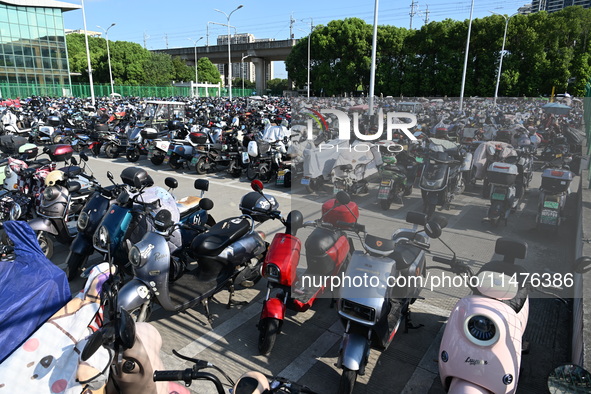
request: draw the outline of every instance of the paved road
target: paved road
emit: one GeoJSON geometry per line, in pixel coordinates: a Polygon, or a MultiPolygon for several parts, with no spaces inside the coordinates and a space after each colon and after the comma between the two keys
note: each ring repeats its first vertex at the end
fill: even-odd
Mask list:
{"type": "MultiPolygon", "coordinates": [[[[258,331],[256,325],[261,309],[266,283],[262,279],[254,288],[237,291],[235,299],[247,301],[246,305],[226,309],[227,293],[218,294],[210,305],[215,318],[210,325],[199,306],[181,314],[171,314],[161,309],[153,314],[152,321],[163,336],[162,358],[166,367],[174,370],[190,366],[172,355],[172,348],[188,356],[209,360],[222,368],[235,380],[245,371],[254,369],[272,375],[280,375],[307,385],[319,393],[336,393],[341,371],[334,366],[343,330],[335,309],[330,309],[330,299],[320,299],[309,312],[289,313],[271,356],[259,356],[257,348],[258,331]]],[[[532,186],[519,210],[510,217],[508,226],[493,227],[481,221],[486,215],[488,202],[479,196],[479,186],[456,199],[450,210],[439,212],[448,218],[449,225],[441,238],[476,269],[493,257],[495,239],[501,237],[517,238],[527,241],[529,248],[524,264],[531,272],[565,273],[566,262],[572,259],[574,229],[567,225],[557,234],[542,234],[535,230],[535,213],[540,175],[536,172],[532,186]]],[[[422,291],[422,297],[412,307],[413,322],[424,327],[397,334],[389,348],[383,352],[372,350],[366,374],[358,378],[355,393],[443,393],[437,372],[437,362],[439,343],[447,316],[457,300],[469,291],[464,288],[447,287],[422,291]]],[[[530,343],[530,352],[523,357],[519,389],[521,393],[545,393],[545,378],[553,367],[569,360],[569,307],[553,299],[531,299],[531,311],[526,336],[530,343]]],[[[352,197],[360,206],[360,220],[372,234],[386,236],[405,225],[404,218],[408,211],[421,209],[420,193],[415,189],[402,206],[396,205],[383,212],[377,203],[377,194],[374,183],[369,194],[352,197]]],[[[215,203],[212,216],[219,219],[239,214],[238,205],[240,197],[251,190],[246,179],[234,180],[224,175],[211,175],[208,195],[215,203]]],[[[284,213],[292,209],[301,209],[307,219],[319,218],[320,203],[330,198],[330,194],[308,195],[297,185],[293,190],[269,185],[266,190],[277,198],[284,213]]],[[[174,171],[165,166],[155,167],[143,157],[136,165],[147,166],[157,185],[163,185],[165,176],[175,176],[181,185],[174,193],[177,198],[195,193],[191,186],[196,176],[193,171],[174,171]]],[[[91,158],[89,164],[99,179],[106,181],[105,173],[108,169],[117,177],[121,170],[132,164],[121,158],[112,160],[91,158]]],[[[259,228],[268,233],[268,239],[281,228],[280,223],[268,221],[259,228]]],[[[62,265],[68,250],[64,247],[57,247],[54,259],[55,264],[62,265]]],[[[214,392],[205,383],[194,383],[192,388],[195,393],[214,392]]],[[[446,249],[438,240],[432,240],[432,250],[445,253],[446,249]]],[[[438,264],[428,259],[428,267],[432,275],[439,275],[438,264]]],[[[74,291],[82,286],[81,279],[71,283],[74,291]]],[[[303,229],[298,235],[304,239],[310,232],[303,229]]],[[[99,262],[97,254],[90,260],[99,262]]],[[[305,257],[300,264],[305,268],[305,257]]],[[[568,296],[566,289],[561,295],[568,296]]]]}

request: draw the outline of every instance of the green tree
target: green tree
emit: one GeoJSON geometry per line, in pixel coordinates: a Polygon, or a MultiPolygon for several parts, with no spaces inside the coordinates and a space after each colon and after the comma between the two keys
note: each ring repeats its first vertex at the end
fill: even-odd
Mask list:
{"type": "Polygon", "coordinates": [[[221,75],[219,71],[215,65],[206,57],[202,57],[198,59],[198,74],[199,82],[202,82],[216,84],[221,82],[221,75]]]}
{"type": "Polygon", "coordinates": [[[174,78],[174,67],[172,63],[172,59],[169,55],[161,53],[152,52],[150,58],[143,63],[144,79],[144,84],[149,85],[169,85],[174,78]]]}
{"type": "Polygon", "coordinates": [[[271,92],[271,94],[276,95],[280,95],[282,94],[284,90],[288,90],[289,88],[289,83],[287,79],[273,78],[275,79],[268,80],[267,83],[267,90],[271,92]]]}

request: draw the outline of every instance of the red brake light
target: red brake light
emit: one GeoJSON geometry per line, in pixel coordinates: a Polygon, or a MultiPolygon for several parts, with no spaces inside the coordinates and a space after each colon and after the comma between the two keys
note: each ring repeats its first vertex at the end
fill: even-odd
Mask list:
{"type": "Polygon", "coordinates": [[[562,171],[551,171],[551,175],[556,177],[560,177],[564,175],[564,172],[562,171]]]}

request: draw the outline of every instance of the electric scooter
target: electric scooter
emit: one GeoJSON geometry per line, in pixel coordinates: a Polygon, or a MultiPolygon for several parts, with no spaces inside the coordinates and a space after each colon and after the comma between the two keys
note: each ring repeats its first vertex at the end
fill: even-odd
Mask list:
{"type": "Polygon", "coordinates": [[[286,232],[276,234],[270,246],[262,268],[263,276],[268,280],[267,291],[260,318],[257,326],[259,330],[259,352],[264,355],[269,354],[273,348],[285,319],[286,308],[299,312],[304,312],[311,308],[316,299],[326,291],[326,284],[321,279],[327,276],[338,275],[347,265],[354,245],[345,232],[338,227],[345,225],[349,226],[356,223],[359,216],[358,204],[351,202],[348,195],[341,191],[336,198],[325,202],[322,207],[323,216],[319,219],[304,224],[301,212],[291,211],[286,220],[280,219],[286,228],[286,232]],[[303,227],[315,227],[305,243],[307,264],[306,271],[300,275],[296,274],[300,258],[301,242],[296,236],[297,230],[303,227]]]}
{"type": "MultiPolygon", "coordinates": [[[[430,247],[430,238],[438,238],[447,223],[443,217],[437,216],[427,221],[427,215],[422,213],[408,212],[406,221],[415,225],[413,229],[400,229],[394,233],[391,239],[382,238],[366,233],[362,243],[364,250],[354,252],[343,276],[351,279],[343,282],[339,290],[338,313],[345,330],[338,354],[337,366],[343,370],[338,391],[340,393],[351,393],[358,375],[364,375],[371,349],[386,351],[403,321],[405,331],[421,327],[411,322],[410,306],[419,297],[422,281],[426,276],[426,254],[430,247]],[[417,230],[419,225],[423,226],[425,230],[417,230]]],[[[350,228],[357,233],[364,232],[364,227],[356,224],[350,228]]]]}
{"type": "MultiPolygon", "coordinates": [[[[255,225],[278,215],[278,204],[272,196],[251,192],[241,198],[240,206],[243,216],[229,218],[221,221],[211,227],[201,226],[201,233],[193,237],[188,248],[171,244],[171,234],[180,227],[191,230],[191,225],[183,226],[171,218],[171,213],[165,209],[158,212],[153,220],[154,230],[147,233],[129,249],[129,259],[133,272],[133,279],[124,285],[119,294],[119,305],[130,312],[138,322],[148,320],[155,302],[166,310],[176,312],[185,310],[200,303],[204,305],[206,316],[211,322],[212,316],[209,310],[208,301],[212,296],[226,288],[231,292],[227,307],[232,306],[235,284],[241,284],[246,287],[252,286],[260,277],[260,270],[267,248],[262,234],[255,230],[255,225]]],[[[203,198],[199,203],[200,209],[207,210],[213,208],[213,201],[203,198]]]]}

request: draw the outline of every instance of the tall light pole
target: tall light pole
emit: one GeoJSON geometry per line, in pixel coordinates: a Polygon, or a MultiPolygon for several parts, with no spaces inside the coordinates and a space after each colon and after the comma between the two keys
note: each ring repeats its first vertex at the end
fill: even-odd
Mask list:
{"type": "Polygon", "coordinates": [[[93,82],[92,68],[91,63],[89,46],[88,39],[86,19],[85,12],[84,0],[81,0],[82,9],[83,17],[84,31],[87,59],[87,65],[88,69],[89,81],[91,93],[91,103],[94,107],[95,103],[95,98],[93,82]]]}
{"type": "Polygon", "coordinates": [[[371,63],[370,76],[369,99],[369,116],[373,115],[374,107],[374,99],[375,77],[376,61],[377,39],[378,10],[379,1],[375,0],[374,13],[374,20],[373,33],[372,44],[371,63]]]}
{"type": "MultiPolygon", "coordinates": [[[[311,58],[311,36],[314,28],[313,23],[313,19],[309,17],[310,21],[310,31],[308,35],[307,56],[307,98],[311,97],[310,96],[310,80],[311,58]]],[[[305,33],[307,33],[303,30],[298,28],[298,30],[302,31],[305,33]]],[[[301,20],[305,22],[305,19],[301,20]]]]}
{"type": "Polygon", "coordinates": [[[109,45],[108,33],[109,29],[116,25],[113,22],[106,30],[101,27],[102,26],[96,26],[105,32],[108,60],[109,74],[110,78],[111,96],[113,96],[114,92],[113,80],[111,63],[109,45]]]}
{"type": "Polygon", "coordinates": [[[498,96],[498,92],[502,67],[503,58],[505,53],[505,49],[506,37],[508,28],[508,24],[511,17],[517,15],[516,13],[508,17],[505,15],[499,14],[492,11],[488,11],[493,14],[502,16],[505,20],[505,26],[502,45],[498,70],[495,90],[494,97],[494,107],[496,107],[497,100],[498,96]]]}
{"type": "Polygon", "coordinates": [[[471,31],[473,11],[474,7],[474,0],[471,1],[470,17],[467,37],[465,55],[463,72],[462,79],[460,96],[460,100],[459,111],[461,112],[463,109],[463,103],[465,84],[466,75],[468,58],[471,31]]]}
{"type": "Polygon", "coordinates": [[[195,72],[196,95],[196,97],[199,97],[199,93],[197,83],[198,85],[198,68],[197,49],[197,44],[202,38],[203,40],[203,36],[196,40],[189,38],[187,39],[191,41],[194,43],[194,52],[195,72]]]}
{"type": "Polygon", "coordinates": [[[244,94],[244,88],[245,90],[244,83],[244,59],[245,59],[251,56],[249,55],[245,55],[247,56],[242,56],[241,61],[241,70],[242,88],[242,94],[244,94]]]}
{"type": "Polygon", "coordinates": [[[232,99],[232,78],[231,55],[231,46],[230,23],[230,18],[233,13],[239,9],[243,7],[243,5],[239,5],[239,6],[228,14],[220,10],[216,9],[213,11],[219,12],[225,15],[227,19],[228,33],[228,74],[229,92],[229,96],[230,102],[232,99]]]}

